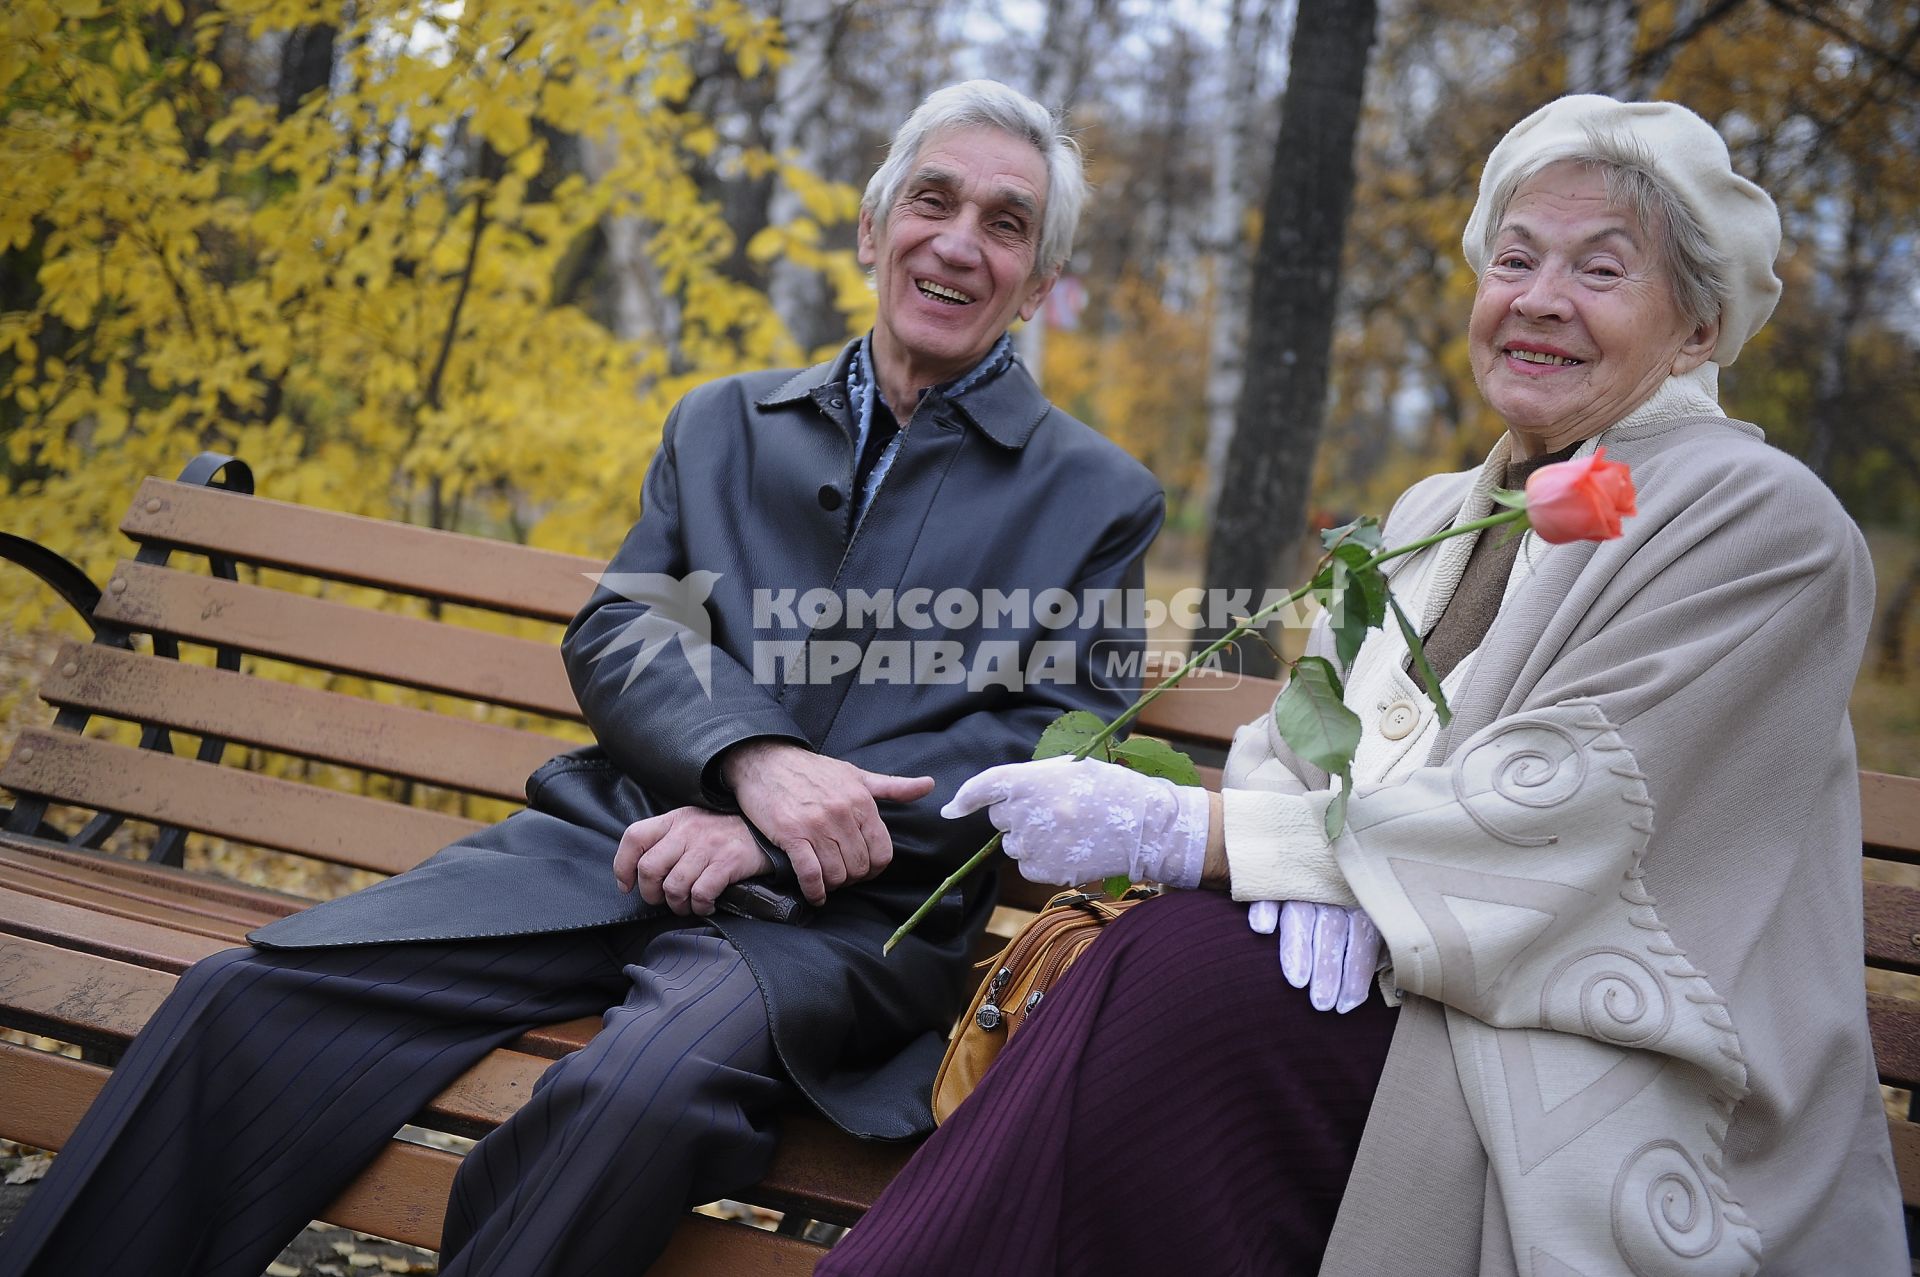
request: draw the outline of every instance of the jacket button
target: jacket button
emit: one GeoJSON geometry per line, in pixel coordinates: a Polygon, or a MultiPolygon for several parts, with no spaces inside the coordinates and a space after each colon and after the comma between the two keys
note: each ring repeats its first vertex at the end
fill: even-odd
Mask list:
{"type": "Polygon", "coordinates": [[[1409,700],[1401,699],[1393,702],[1386,708],[1380,723],[1381,736],[1389,740],[1398,741],[1411,734],[1420,721],[1420,710],[1409,700]]]}
{"type": "Polygon", "coordinates": [[[822,508],[828,511],[836,511],[842,504],[844,499],[842,493],[835,487],[829,484],[821,487],[818,492],[818,499],[822,508]]]}

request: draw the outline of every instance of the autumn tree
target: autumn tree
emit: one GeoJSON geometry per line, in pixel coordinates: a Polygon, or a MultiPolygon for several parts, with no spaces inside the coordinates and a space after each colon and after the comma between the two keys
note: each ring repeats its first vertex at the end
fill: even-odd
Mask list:
{"type": "MultiPolygon", "coordinates": [[[[763,292],[721,269],[741,247],[733,229],[689,174],[722,145],[713,123],[687,107],[699,55],[718,48],[742,76],[760,76],[785,56],[777,25],[738,0],[698,3],[530,0],[446,7],[391,0],[19,0],[0,15],[0,165],[11,177],[0,215],[6,294],[0,316],[0,430],[5,430],[8,529],[68,552],[99,576],[116,552],[111,524],[136,475],[172,472],[203,447],[244,456],[278,497],[606,552],[629,521],[664,409],[691,383],[799,356],[763,292]],[[596,321],[569,285],[582,248],[622,225],[650,272],[654,318],[619,333],[596,321]],[[561,154],[581,145],[600,154],[590,179],[561,154]]],[[[779,156],[741,151],[733,162],[776,169],[779,156]]],[[[22,587],[17,572],[0,584],[12,604],[22,587]]]]}
{"type": "MultiPolygon", "coordinates": [[[[1371,1],[1350,5],[1302,1],[1296,16],[1278,138],[1268,185],[1260,248],[1253,267],[1246,359],[1239,409],[1208,545],[1205,579],[1208,589],[1262,591],[1277,576],[1275,569],[1307,524],[1306,503],[1323,420],[1342,248],[1353,181],[1353,149],[1369,52],[1374,40],[1375,8],[1371,1]]],[[[1250,673],[1273,674],[1277,665],[1266,649],[1245,648],[1242,666],[1250,673]]]]}

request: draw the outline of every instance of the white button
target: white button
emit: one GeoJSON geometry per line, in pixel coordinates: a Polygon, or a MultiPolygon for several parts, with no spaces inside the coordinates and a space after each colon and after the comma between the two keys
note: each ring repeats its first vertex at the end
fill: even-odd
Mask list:
{"type": "Polygon", "coordinates": [[[1393,702],[1387,707],[1382,717],[1380,727],[1381,735],[1386,739],[1396,741],[1403,739],[1414,731],[1420,720],[1420,710],[1411,700],[1401,699],[1393,702]]]}

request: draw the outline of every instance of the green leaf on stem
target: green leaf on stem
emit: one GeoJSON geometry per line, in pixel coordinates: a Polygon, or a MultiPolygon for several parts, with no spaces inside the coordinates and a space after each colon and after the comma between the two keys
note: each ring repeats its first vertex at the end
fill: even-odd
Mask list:
{"type": "Polygon", "coordinates": [[[1451,713],[1438,679],[1428,661],[1421,638],[1407,617],[1398,601],[1390,596],[1389,601],[1403,637],[1409,648],[1430,700],[1434,704],[1440,725],[1445,726],[1451,721],[1451,713]]]}
{"type": "Polygon", "coordinates": [[[1350,669],[1370,630],[1384,623],[1390,592],[1387,579],[1362,546],[1348,544],[1334,548],[1328,574],[1330,583],[1321,598],[1327,609],[1341,668],[1350,669]]]}
{"type": "Polygon", "coordinates": [[[1527,498],[1524,490],[1507,489],[1496,487],[1491,490],[1490,497],[1495,504],[1509,509],[1525,509],[1527,502],[1527,498]]]}
{"type": "Polygon", "coordinates": [[[1325,811],[1324,825],[1327,836],[1330,842],[1338,838],[1344,828],[1348,797],[1352,784],[1350,768],[1336,774],[1342,783],[1325,811]]]}
{"type": "Polygon", "coordinates": [[[1383,545],[1379,521],[1372,516],[1363,516],[1351,523],[1322,531],[1321,538],[1323,546],[1329,549],[1342,544],[1355,544],[1370,551],[1378,551],[1383,545]]]}
{"type": "Polygon", "coordinates": [[[1190,756],[1156,739],[1135,736],[1114,746],[1111,751],[1113,761],[1144,775],[1167,779],[1178,785],[1197,786],[1202,782],[1190,756]]]}
{"type": "Polygon", "coordinates": [[[1132,885],[1131,880],[1125,875],[1112,875],[1102,880],[1102,888],[1109,897],[1117,900],[1123,898],[1132,885]]]}
{"type": "Polygon", "coordinates": [[[1341,774],[1348,770],[1361,738],[1361,721],[1342,701],[1342,686],[1333,665],[1322,657],[1303,657],[1295,664],[1292,675],[1273,708],[1273,719],[1284,740],[1305,760],[1330,773],[1341,774]]]}
{"type": "MultiPolygon", "coordinates": [[[[1104,729],[1105,725],[1098,716],[1083,710],[1074,710],[1060,715],[1044,731],[1031,756],[1036,760],[1071,754],[1077,754],[1104,729]]],[[[1107,761],[1109,756],[1104,747],[1096,752],[1101,761],[1107,761]]]]}

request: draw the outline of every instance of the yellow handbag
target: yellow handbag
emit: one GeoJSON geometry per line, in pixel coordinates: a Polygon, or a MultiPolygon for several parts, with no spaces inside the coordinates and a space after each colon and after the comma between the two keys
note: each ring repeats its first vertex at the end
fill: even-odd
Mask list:
{"type": "Polygon", "coordinates": [[[933,1088],[933,1115],[941,1124],[968,1095],[1014,1033],[1026,1024],[1065,971],[1109,923],[1140,902],[1158,894],[1158,887],[1134,886],[1119,900],[1075,890],[1056,895],[996,956],[978,965],[987,972],[966,1014],[956,1022],[933,1088]]]}

